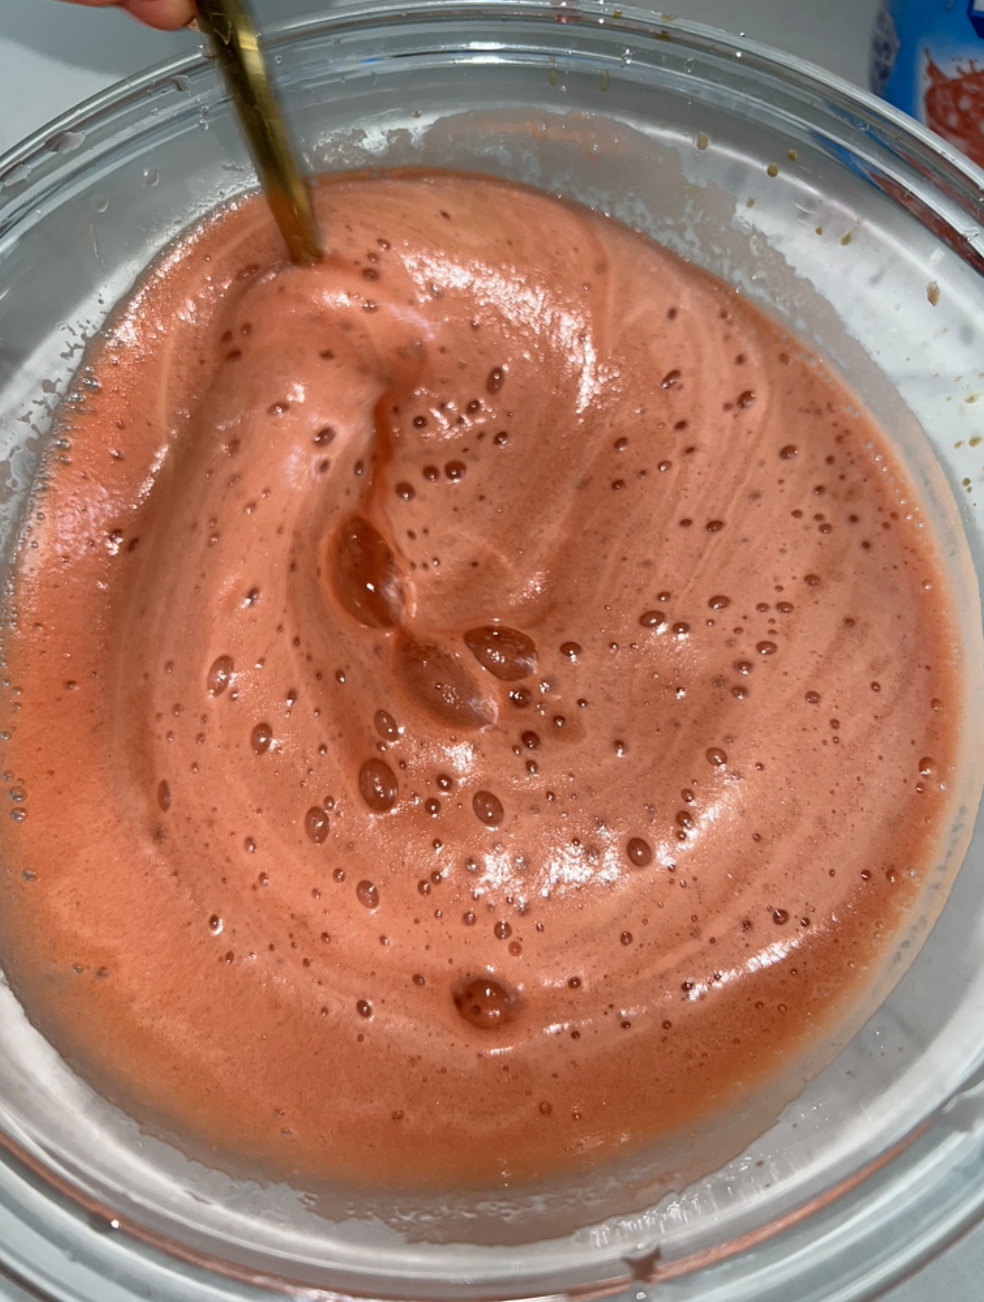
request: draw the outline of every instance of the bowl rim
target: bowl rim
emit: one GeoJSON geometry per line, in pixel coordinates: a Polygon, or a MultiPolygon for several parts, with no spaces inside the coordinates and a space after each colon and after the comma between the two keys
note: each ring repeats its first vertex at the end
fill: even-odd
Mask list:
{"type": "MultiPolygon", "coordinates": [[[[879,129],[887,139],[912,139],[938,163],[943,158],[959,187],[962,182],[984,218],[984,170],[931,129],[870,91],[813,62],[718,27],[627,3],[604,14],[571,13],[563,22],[612,27],[621,32],[672,41],[677,33],[720,53],[746,60],[746,66],[781,73],[784,81],[806,90],[813,86],[823,89],[837,106],[863,111],[859,125],[879,129]]],[[[547,0],[405,0],[401,2],[340,0],[328,13],[276,20],[265,26],[261,35],[264,48],[271,49],[327,27],[343,32],[364,27],[379,19],[409,20],[492,19],[502,22],[528,17],[558,17],[558,7],[547,0]]],[[[199,50],[170,57],[115,82],[53,118],[0,155],[0,189],[13,183],[10,173],[49,152],[59,136],[116,109],[162,83],[214,62],[204,40],[199,50]]]]}

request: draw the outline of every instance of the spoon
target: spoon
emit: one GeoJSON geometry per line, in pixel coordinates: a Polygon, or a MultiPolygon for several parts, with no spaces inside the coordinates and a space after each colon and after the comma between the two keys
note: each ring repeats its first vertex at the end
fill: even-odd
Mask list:
{"type": "Polygon", "coordinates": [[[308,186],[299,169],[266,68],[255,26],[243,0],[195,0],[199,29],[210,39],[222,69],[272,214],[286,242],[292,262],[311,266],[322,259],[323,253],[308,186]]]}

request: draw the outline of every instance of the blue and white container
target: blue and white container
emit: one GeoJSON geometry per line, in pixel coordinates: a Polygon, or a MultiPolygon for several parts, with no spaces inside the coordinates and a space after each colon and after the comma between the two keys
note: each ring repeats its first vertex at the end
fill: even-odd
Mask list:
{"type": "Polygon", "coordinates": [[[876,24],[871,54],[870,77],[872,89],[956,146],[980,166],[984,166],[984,0],[884,0],[876,24]]]}

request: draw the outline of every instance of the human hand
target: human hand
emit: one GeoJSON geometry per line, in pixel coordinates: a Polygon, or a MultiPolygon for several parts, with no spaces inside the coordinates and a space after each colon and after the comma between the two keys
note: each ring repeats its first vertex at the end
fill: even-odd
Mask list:
{"type": "Polygon", "coordinates": [[[141,22],[151,27],[163,30],[169,30],[186,26],[195,16],[194,0],[69,0],[73,3],[99,7],[111,5],[122,8],[141,22]]]}

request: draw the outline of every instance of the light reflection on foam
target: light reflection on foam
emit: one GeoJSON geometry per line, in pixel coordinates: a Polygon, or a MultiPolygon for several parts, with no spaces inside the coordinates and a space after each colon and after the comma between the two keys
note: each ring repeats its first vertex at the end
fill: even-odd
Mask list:
{"type": "Polygon", "coordinates": [[[525,857],[521,869],[517,866],[515,852],[500,846],[485,852],[481,857],[482,870],[478,882],[479,886],[495,894],[505,891],[524,902],[533,893],[544,899],[549,898],[555,891],[572,887],[576,889],[594,883],[609,885],[618,881],[625,875],[618,848],[611,846],[591,855],[587,847],[570,845],[553,848],[534,874],[530,874],[525,857]]]}
{"type": "Polygon", "coordinates": [[[442,747],[446,764],[459,776],[470,771],[475,762],[475,753],[473,744],[467,741],[449,741],[442,747]]]}
{"type": "Polygon", "coordinates": [[[686,994],[687,999],[692,1001],[708,994],[711,990],[745,978],[750,974],[764,970],[781,962],[800,947],[801,940],[798,936],[788,939],[775,941],[737,966],[722,970],[717,975],[717,979],[710,981],[695,980],[686,994]]]}
{"type": "Polygon", "coordinates": [[[560,354],[569,356],[572,368],[578,375],[577,395],[575,410],[579,414],[587,410],[602,389],[614,379],[617,373],[607,368],[603,373],[599,370],[597,354],[587,321],[582,315],[557,309],[546,291],[515,280],[507,280],[499,270],[480,263],[463,264],[424,255],[404,255],[404,264],[422,295],[428,293],[433,285],[468,292],[478,304],[490,303],[541,338],[554,340],[560,354]]]}

